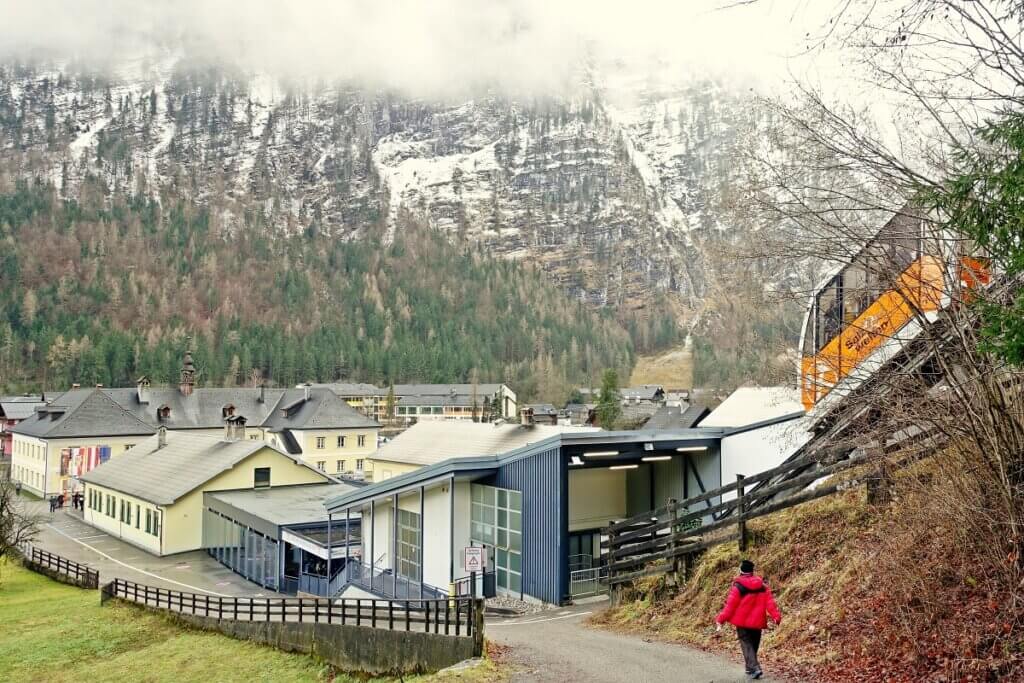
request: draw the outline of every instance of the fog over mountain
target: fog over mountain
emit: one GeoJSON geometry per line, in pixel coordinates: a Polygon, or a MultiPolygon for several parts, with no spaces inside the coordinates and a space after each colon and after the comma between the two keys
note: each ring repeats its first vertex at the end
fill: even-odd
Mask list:
{"type": "MultiPolygon", "coordinates": [[[[155,201],[164,215],[182,206],[208,214],[210,234],[223,240],[268,239],[277,251],[300,236],[390,246],[433,230],[457,248],[536,266],[548,277],[552,291],[615,317],[631,334],[634,351],[653,352],[692,336],[719,342],[698,347],[747,354],[743,372],[771,365],[769,348],[796,342],[793,313],[766,301],[777,291],[800,291],[816,276],[800,264],[729,260],[724,254],[767,228],[741,198],[754,181],[751,155],[764,147],[772,117],[761,96],[784,94],[792,71],[829,69],[833,55],[802,55],[791,35],[812,36],[821,26],[802,0],[723,7],[723,3],[647,0],[631,3],[439,0],[427,3],[314,0],[302,3],[92,0],[77,3],[0,1],[6,21],[0,24],[0,187],[8,191],[19,181],[47,184],[64,200],[155,201]],[[740,330],[723,323],[742,319],[740,330]]],[[[30,282],[54,316],[62,314],[60,299],[43,296],[57,272],[30,282]]],[[[208,320],[232,317],[230,298],[208,301],[208,320]]],[[[307,278],[304,265],[283,258],[282,281],[307,278]]],[[[403,306],[373,301],[379,315],[394,317],[403,306]]],[[[632,358],[618,346],[607,355],[628,369],[632,358]]],[[[43,349],[51,343],[39,332],[31,343],[43,349]]],[[[168,299],[153,310],[173,310],[178,302],[168,299]]],[[[351,329],[375,327],[361,318],[351,329]]],[[[20,316],[13,296],[10,315],[20,316]]]]}
{"type": "Polygon", "coordinates": [[[5,0],[0,35],[0,49],[9,55],[40,51],[58,56],[75,56],[96,63],[108,63],[157,45],[170,46],[187,45],[189,53],[247,69],[259,70],[286,77],[357,80],[376,87],[395,88],[415,96],[461,95],[481,87],[497,87],[514,94],[561,94],[575,82],[581,64],[591,60],[660,61],[680,77],[729,75],[732,79],[774,80],[784,76],[794,53],[792,36],[804,36],[821,26],[801,0],[728,8],[729,2],[646,0],[627,3],[533,0],[398,2],[315,0],[291,3],[259,0],[245,3],[214,1],[105,0],[20,2],[5,0]]]}

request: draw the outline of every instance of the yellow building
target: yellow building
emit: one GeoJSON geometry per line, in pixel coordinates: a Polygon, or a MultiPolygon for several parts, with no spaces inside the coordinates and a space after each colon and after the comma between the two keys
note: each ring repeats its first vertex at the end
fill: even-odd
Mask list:
{"type": "Polygon", "coordinates": [[[11,428],[12,440],[11,476],[27,490],[43,497],[61,494],[69,495],[80,488],[77,477],[103,462],[121,455],[136,444],[155,433],[155,429],[122,408],[100,389],[74,389],[63,394],[35,411],[33,415],[11,428]]]}
{"type": "Polygon", "coordinates": [[[244,426],[235,425],[226,438],[162,429],[130,450],[125,457],[110,460],[81,477],[85,490],[85,521],[96,528],[156,555],[168,555],[203,548],[203,528],[204,492],[255,489],[334,482],[332,478],[292,456],[262,442],[246,439],[244,426]]]}
{"type": "Polygon", "coordinates": [[[345,400],[329,390],[306,385],[293,389],[261,387],[196,387],[197,372],[190,353],[185,354],[177,386],[153,388],[147,377],[139,377],[134,388],[73,388],[38,408],[33,416],[12,427],[12,477],[32,492],[42,496],[69,495],[80,490],[79,477],[101,463],[120,455],[159,428],[172,431],[220,438],[230,422],[246,425],[246,440],[261,443],[268,443],[327,473],[358,475],[363,470],[367,456],[376,450],[380,424],[352,408],[345,400]]]}

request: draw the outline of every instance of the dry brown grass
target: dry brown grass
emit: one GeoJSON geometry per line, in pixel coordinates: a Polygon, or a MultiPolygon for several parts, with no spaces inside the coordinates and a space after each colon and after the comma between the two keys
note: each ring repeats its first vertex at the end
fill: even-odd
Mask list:
{"type": "MultiPolygon", "coordinates": [[[[765,658],[775,670],[810,679],[844,681],[1013,680],[1024,672],[1024,639],[1018,626],[1020,608],[1015,606],[1015,586],[1006,586],[986,541],[975,533],[973,541],[965,537],[961,519],[941,514],[955,494],[947,487],[961,484],[937,474],[934,462],[897,476],[894,503],[877,508],[866,505],[862,489],[806,504],[749,524],[754,538],[748,554],[772,587],[783,613],[783,624],[765,637],[765,658]]],[[[631,599],[593,619],[597,624],[718,650],[735,650],[734,638],[715,634],[713,625],[741,557],[734,543],[709,550],[697,565],[692,579],[672,598],[659,602],[649,597],[666,591],[663,580],[650,579],[638,585],[631,599]]]]}
{"type": "Polygon", "coordinates": [[[690,350],[681,346],[666,352],[655,355],[638,357],[629,382],[630,386],[636,386],[642,384],[656,384],[669,388],[691,388],[693,384],[693,358],[690,350]]]}

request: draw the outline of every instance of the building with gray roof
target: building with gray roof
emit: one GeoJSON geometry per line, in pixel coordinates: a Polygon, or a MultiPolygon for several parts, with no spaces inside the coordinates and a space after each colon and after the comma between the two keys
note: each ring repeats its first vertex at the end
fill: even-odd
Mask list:
{"type": "Polygon", "coordinates": [[[240,431],[225,438],[161,428],[158,432],[124,453],[116,456],[81,475],[86,501],[84,520],[95,527],[158,556],[204,548],[202,523],[204,494],[214,491],[245,489],[269,489],[299,485],[335,483],[334,479],[290,455],[263,442],[238,438],[240,431]]]}

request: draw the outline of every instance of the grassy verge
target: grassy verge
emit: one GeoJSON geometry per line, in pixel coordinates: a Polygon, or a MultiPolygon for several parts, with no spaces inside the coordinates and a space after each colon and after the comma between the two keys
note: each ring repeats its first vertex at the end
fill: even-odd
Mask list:
{"type": "MultiPolygon", "coordinates": [[[[357,679],[341,674],[307,656],[279,651],[263,645],[233,639],[219,634],[181,627],[160,616],[128,605],[99,606],[98,593],[60,584],[12,563],[0,562],[0,681],[90,682],[123,681],[182,683],[220,681],[312,682],[354,683],[357,679]]],[[[491,662],[461,672],[406,679],[425,682],[458,680],[476,682],[499,680],[500,674],[491,662]]]]}

